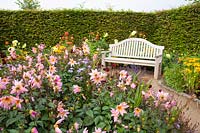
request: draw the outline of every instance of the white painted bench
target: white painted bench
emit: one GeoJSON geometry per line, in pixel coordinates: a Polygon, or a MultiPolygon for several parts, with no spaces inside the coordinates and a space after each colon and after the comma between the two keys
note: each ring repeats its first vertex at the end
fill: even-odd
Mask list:
{"type": "Polygon", "coordinates": [[[122,41],[115,44],[110,44],[109,47],[109,51],[102,51],[102,67],[106,67],[106,62],[111,63],[130,64],[145,66],[149,66],[154,67],[154,78],[158,80],[158,76],[161,75],[162,56],[164,48],[164,46],[160,46],[153,44],[150,42],[144,39],[140,38],[129,38],[127,39],[122,41]]]}

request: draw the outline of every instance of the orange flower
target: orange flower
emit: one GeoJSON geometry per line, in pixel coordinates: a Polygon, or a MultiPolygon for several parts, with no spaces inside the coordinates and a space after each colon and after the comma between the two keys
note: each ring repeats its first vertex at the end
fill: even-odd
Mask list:
{"type": "Polygon", "coordinates": [[[76,64],[77,64],[77,62],[71,58],[68,64],[72,67],[76,64]]]}
{"type": "Polygon", "coordinates": [[[117,105],[116,109],[122,116],[126,113],[127,113],[125,109],[129,107],[127,104],[127,103],[124,102],[120,104],[118,105],[117,105]]]}
{"type": "Polygon", "coordinates": [[[5,45],[9,45],[9,41],[5,41],[5,45]]]}
{"type": "Polygon", "coordinates": [[[137,107],[134,109],[134,116],[140,117],[140,115],[142,111],[143,110],[137,107]]]}
{"type": "Polygon", "coordinates": [[[15,103],[15,97],[11,96],[5,96],[1,98],[0,99],[0,107],[5,108],[3,109],[8,109],[9,110],[15,103]]]}

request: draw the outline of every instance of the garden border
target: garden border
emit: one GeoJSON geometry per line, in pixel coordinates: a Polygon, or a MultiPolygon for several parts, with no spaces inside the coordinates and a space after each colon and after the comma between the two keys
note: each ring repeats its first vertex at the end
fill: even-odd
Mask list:
{"type": "Polygon", "coordinates": [[[159,85],[174,93],[178,94],[178,95],[186,97],[193,100],[195,102],[197,102],[197,106],[199,106],[200,102],[200,100],[191,96],[191,95],[181,92],[178,92],[173,89],[169,87],[164,85],[163,82],[164,82],[162,78],[161,80],[158,80],[159,85]]]}
{"type": "Polygon", "coordinates": [[[200,100],[185,93],[180,93],[167,86],[166,86],[162,83],[164,82],[163,79],[157,81],[158,85],[163,89],[164,89],[172,95],[173,95],[174,98],[177,102],[178,107],[184,109],[182,110],[183,114],[182,112],[182,117],[186,119],[183,119],[183,121],[185,121],[189,120],[189,126],[191,127],[195,125],[196,123],[197,125],[197,127],[195,132],[193,133],[199,133],[200,131],[200,100]]]}

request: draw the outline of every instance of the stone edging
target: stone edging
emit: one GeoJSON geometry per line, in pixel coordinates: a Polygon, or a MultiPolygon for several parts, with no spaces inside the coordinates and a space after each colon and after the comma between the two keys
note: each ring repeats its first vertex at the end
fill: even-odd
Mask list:
{"type": "Polygon", "coordinates": [[[163,82],[162,78],[161,80],[158,80],[158,84],[167,90],[176,94],[180,96],[186,97],[186,98],[191,99],[195,102],[197,102],[198,106],[200,104],[200,100],[196,98],[193,98],[192,96],[182,92],[179,93],[173,89],[164,85],[163,82]]]}

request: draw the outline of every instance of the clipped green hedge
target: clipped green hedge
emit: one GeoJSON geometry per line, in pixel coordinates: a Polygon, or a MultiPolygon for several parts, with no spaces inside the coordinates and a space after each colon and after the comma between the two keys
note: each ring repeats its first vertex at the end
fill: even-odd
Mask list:
{"type": "Polygon", "coordinates": [[[48,45],[54,45],[59,42],[60,35],[61,37],[66,30],[71,34],[75,34],[74,35],[75,40],[78,44],[83,37],[88,37],[90,32],[95,32],[95,33],[99,32],[101,34],[105,33],[109,33],[108,41],[111,43],[115,39],[121,40],[128,37],[130,33],[134,30],[138,30],[144,31],[147,33],[152,33],[151,26],[153,23],[153,15],[148,14],[144,13],[118,12],[95,11],[67,10],[61,10],[59,11],[0,11],[0,31],[1,29],[0,38],[0,43],[2,43],[6,40],[10,41],[15,39],[23,43],[26,43],[32,46],[33,44],[38,43],[44,43],[48,45]],[[146,26],[146,23],[152,23],[148,26],[146,26]]]}
{"type": "Polygon", "coordinates": [[[155,15],[156,21],[156,29],[150,40],[161,45],[164,45],[167,50],[171,52],[184,54],[187,53],[192,54],[196,54],[194,55],[200,54],[200,4],[196,4],[196,5],[187,6],[176,9],[161,12],[157,12],[155,15]]]}
{"type": "Polygon", "coordinates": [[[0,11],[0,44],[4,44],[5,41],[11,41],[16,39],[22,43],[27,43],[29,48],[36,43],[44,43],[49,46],[54,45],[59,42],[60,35],[61,37],[66,30],[71,34],[74,34],[75,42],[76,44],[80,43],[83,37],[88,37],[90,32],[99,32],[102,36],[105,32],[109,33],[108,39],[108,43],[113,43],[114,39],[122,40],[128,37],[130,33],[134,30],[141,32],[146,35],[147,39],[152,42],[159,45],[164,45],[168,51],[173,51],[179,53],[183,53],[188,51],[191,53],[195,52],[197,54],[200,50],[200,38],[199,34],[200,28],[200,4],[196,4],[171,10],[152,13],[141,13],[122,11],[118,12],[100,11],[76,10],[64,10],[42,11],[0,11]]]}

